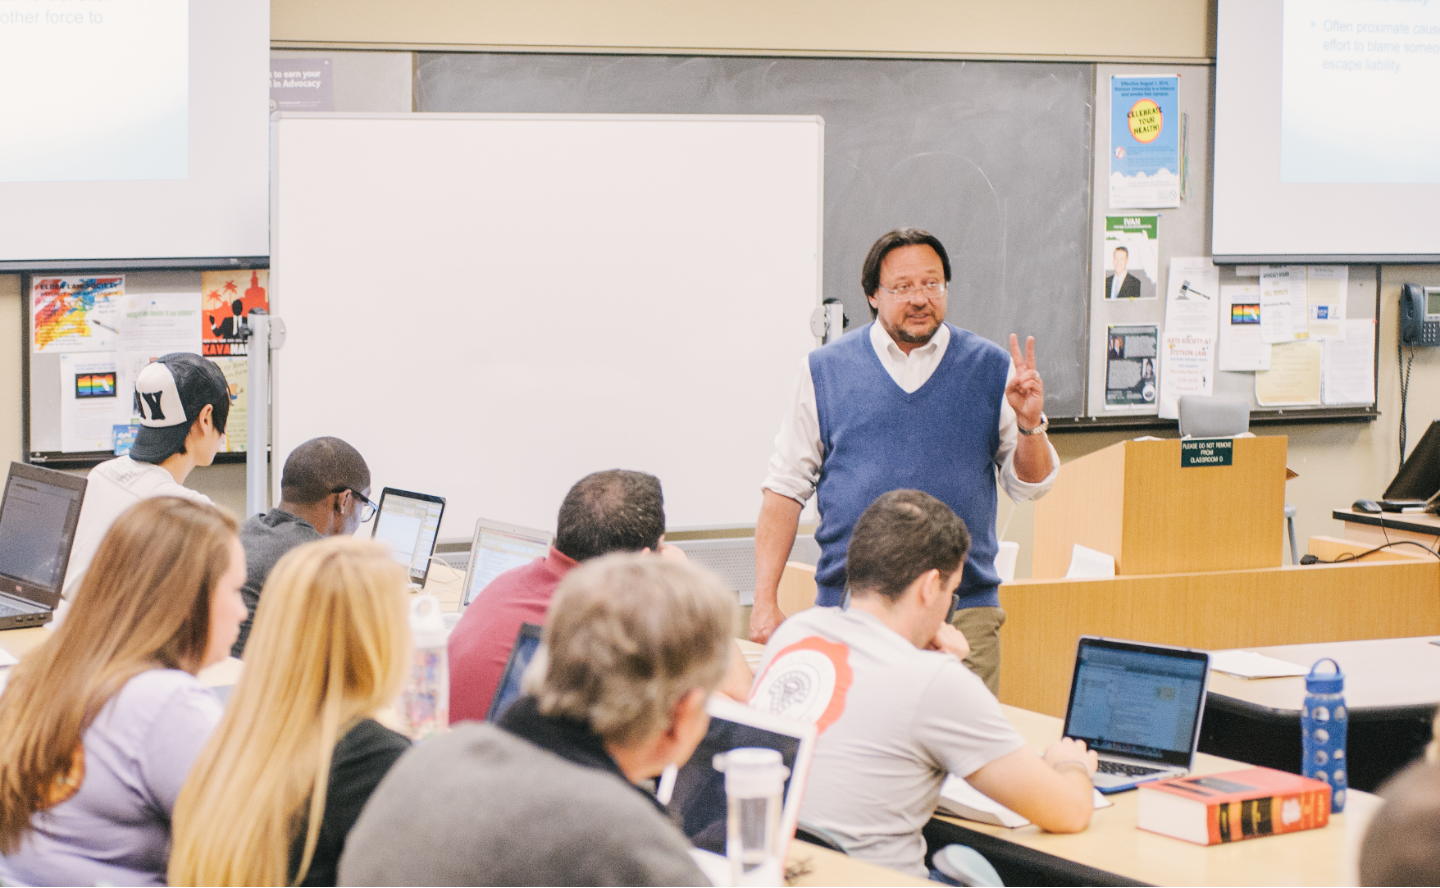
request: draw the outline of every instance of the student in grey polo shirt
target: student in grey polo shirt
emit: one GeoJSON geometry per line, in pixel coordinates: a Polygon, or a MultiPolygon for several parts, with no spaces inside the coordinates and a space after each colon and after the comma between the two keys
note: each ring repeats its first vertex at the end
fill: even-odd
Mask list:
{"type": "Polygon", "coordinates": [[[355,448],[336,437],[320,437],[301,443],[285,460],[281,483],[281,503],[268,512],[248,518],[241,527],[240,540],[246,554],[247,578],[241,590],[249,612],[231,654],[242,658],[264,583],[280,558],[302,544],[331,536],[354,533],[361,523],[373,517],[374,507],[369,498],[371,479],[367,463],[355,448]]]}

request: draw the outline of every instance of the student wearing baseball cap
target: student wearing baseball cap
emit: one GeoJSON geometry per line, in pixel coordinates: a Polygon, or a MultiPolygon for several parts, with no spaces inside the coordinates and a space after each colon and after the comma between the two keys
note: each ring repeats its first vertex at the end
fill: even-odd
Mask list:
{"type": "Polygon", "coordinates": [[[227,381],[218,366],[203,357],[188,353],[170,353],[144,367],[136,376],[134,398],[141,425],[130,454],[101,463],[90,472],[68,566],[64,590],[65,599],[70,599],[82,580],[103,537],[118,516],[138,501],[161,496],[172,496],[211,505],[209,497],[182,485],[195,466],[210,466],[223,441],[230,405],[227,381]]]}

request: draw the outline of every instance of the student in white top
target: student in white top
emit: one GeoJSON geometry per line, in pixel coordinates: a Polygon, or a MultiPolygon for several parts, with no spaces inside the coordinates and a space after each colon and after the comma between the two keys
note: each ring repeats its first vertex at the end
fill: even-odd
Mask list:
{"type": "Polygon", "coordinates": [[[1093,811],[1091,775],[1097,758],[1076,740],[1061,740],[1039,756],[1026,745],[982,680],[961,662],[969,650],[964,636],[946,621],[971,541],[962,521],[941,501],[918,490],[897,490],[882,495],[863,512],[855,527],[847,550],[847,574],[852,596],[848,609],[814,607],[782,622],[768,642],[749,703],[756,708],[817,723],[820,734],[802,809],[803,819],[836,835],[850,855],[924,878],[926,845],[921,830],[934,812],[943,780],[951,773],[967,780],[973,787],[1050,832],[1083,831],[1093,811]]]}
{"type": "Polygon", "coordinates": [[[203,668],[226,658],[246,612],[240,589],[247,572],[235,522],[216,507],[160,496],[135,505],[118,518],[99,546],[94,566],[77,591],[78,608],[51,637],[14,667],[0,702],[0,879],[7,885],[164,885],[174,805],[191,767],[223,713],[220,702],[195,676],[203,668]]]}
{"type": "Polygon", "coordinates": [[[99,464],[90,473],[67,569],[62,612],[73,598],[106,532],[121,513],[141,500],[159,496],[174,496],[205,504],[212,503],[207,496],[183,486],[194,467],[210,465],[223,442],[230,405],[228,383],[216,364],[196,354],[172,353],[152,362],[137,375],[134,395],[141,426],[130,454],[99,464]]]}

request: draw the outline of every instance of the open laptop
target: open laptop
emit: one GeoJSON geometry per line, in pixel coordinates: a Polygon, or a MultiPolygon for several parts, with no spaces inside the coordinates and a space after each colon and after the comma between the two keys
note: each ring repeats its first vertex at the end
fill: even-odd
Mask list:
{"type": "MultiPolygon", "coordinates": [[[[780,752],[783,763],[789,770],[785,785],[780,828],[781,842],[787,847],[797,828],[804,789],[815,750],[817,733],[815,725],[752,708],[713,693],[706,704],[711,720],[705,737],[685,765],[665,772],[656,793],[661,802],[667,805],[694,846],[721,855],[725,855],[727,806],[723,773],[714,768],[715,757],[734,749],[749,747],[774,749],[780,752]]],[[[786,849],[781,847],[782,860],[786,849]]]]}
{"type": "Polygon", "coordinates": [[[1379,503],[1383,511],[1399,512],[1407,508],[1428,506],[1431,499],[1440,493],[1440,420],[1434,420],[1401,465],[1379,503]]]}
{"type": "Polygon", "coordinates": [[[508,707],[523,694],[521,685],[524,672],[528,667],[540,645],[542,631],[542,627],[535,624],[523,623],[518,631],[499,684],[492,698],[484,720],[490,722],[498,721],[508,707]]]}
{"type": "Polygon", "coordinates": [[[389,544],[394,558],[407,568],[410,583],[415,586],[424,586],[432,558],[445,505],[445,498],[386,487],[382,492],[372,533],[372,538],[389,544]]]}
{"type": "Polygon", "coordinates": [[[12,462],[0,506],[0,630],[39,625],[49,620],[59,602],[86,486],[86,479],[58,471],[12,462]]]}
{"type": "Polygon", "coordinates": [[[1196,750],[1209,673],[1209,654],[1203,651],[1086,636],[1080,637],[1064,727],[1064,737],[1080,740],[1099,754],[1099,766],[1093,785],[1104,794],[1133,788],[1140,783],[1180,776],[1190,771],[1196,750]]]}
{"type": "Polygon", "coordinates": [[[480,519],[476,522],[461,599],[461,610],[466,607],[500,574],[548,555],[553,535],[549,532],[480,519]]]}

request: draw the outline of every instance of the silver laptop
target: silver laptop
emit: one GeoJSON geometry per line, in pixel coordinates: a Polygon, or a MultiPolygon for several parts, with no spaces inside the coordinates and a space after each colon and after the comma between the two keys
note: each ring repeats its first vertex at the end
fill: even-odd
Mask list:
{"type": "Polygon", "coordinates": [[[412,587],[423,588],[427,578],[444,512],[445,501],[443,497],[386,487],[382,491],[372,531],[372,538],[388,544],[396,561],[406,567],[412,587]]]}
{"type": "Polygon", "coordinates": [[[1080,740],[1099,754],[1099,766],[1093,784],[1103,793],[1120,792],[1142,783],[1184,775],[1191,769],[1198,739],[1209,674],[1209,654],[1203,651],[1086,636],[1080,637],[1064,727],[1064,737],[1080,740]]]}
{"type": "Polygon", "coordinates": [[[476,524],[470,552],[461,601],[461,609],[466,607],[500,574],[548,554],[553,536],[550,532],[481,519],[476,524]]]}
{"type": "Polygon", "coordinates": [[[86,479],[61,472],[20,463],[11,463],[0,507],[0,630],[44,624],[59,603],[86,486],[86,479]]]}

